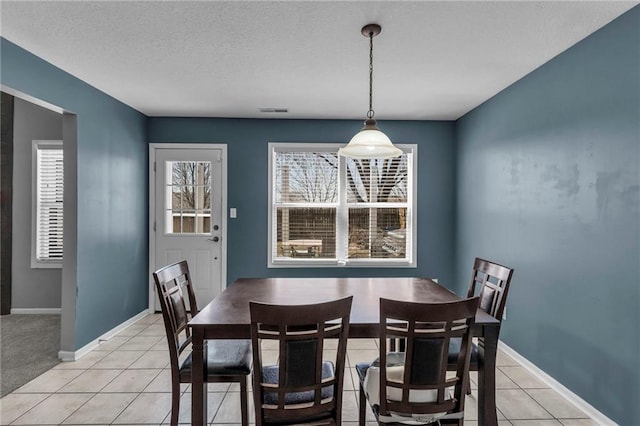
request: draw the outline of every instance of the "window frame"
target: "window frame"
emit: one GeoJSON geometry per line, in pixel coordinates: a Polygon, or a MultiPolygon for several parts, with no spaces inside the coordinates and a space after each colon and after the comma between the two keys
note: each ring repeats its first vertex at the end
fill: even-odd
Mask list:
{"type": "Polygon", "coordinates": [[[332,204],[336,206],[336,259],[312,258],[279,258],[274,254],[277,232],[277,222],[276,205],[274,196],[275,171],[275,152],[333,152],[337,154],[338,149],[344,145],[339,143],[311,143],[269,142],[268,147],[268,219],[267,268],[300,268],[304,267],[337,268],[363,267],[368,268],[416,268],[417,241],[417,189],[418,171],[417,166],[418,144],[394,144],[409,155],[408,165],[412,171],[407,181],[407,203],[385,203],[385,207],[407,207],[407,225],[409,238],[407,242],[406,252],[407,256],[401,259],[387,258],[367,259],[363,258],[341,259],[339,253],[346,253],[346,239],[337,238],[338,235],[343,235],[348,232],[348,214],[349,208],[367,208],[372,206],[368,203],[347,203],[346,181],[347,171],[346,161],[339,157],[338,170],[338,202],[317,204],[311,203],[287,203],[289,207],[326,207],[332,204]]]}
{"type": "MultiPolygon", "coordinates": [[[[50,268],[48,269],[62,268],[64,256],[64,236],[63,239],[63,257],[59,259],[51,260],[38,259],[37,251],[40,242],[38,233],[39,211],[39,196],[38,198],[40,166],[38,159],[38,151],[48,149],[57,149],[62,150],[64,163],[64,153],[62,140],[32,140],[32,169],[31,196],[32,200],[31,205],[31,268],[50,268]]],[[[64,168],[63,170],[63,183],[64,181],[64,168]]],[[[64,200],[63,202],[63,210],[64,208],[64,200]]]]}

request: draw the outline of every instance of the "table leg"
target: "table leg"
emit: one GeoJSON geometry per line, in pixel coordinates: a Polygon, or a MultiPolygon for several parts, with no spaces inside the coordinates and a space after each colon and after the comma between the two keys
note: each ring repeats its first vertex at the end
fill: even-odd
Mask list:
{"type": "Polygon", "coordinates": [[[496,387],[496,362],[499,327],[485,327],[484,336],[478,338],[479,359],[478,364],[478,424],[486,426],[497,426],[497,417],[495,393],[496,387]]]}
{"type": "Polygon", "coordinates": [[[205,374],[205,366],[207,353],[203,330],[199,328],[193,328],[192,347],[192,387],[191,392],[192,396],[191,413],[191,422],[193,426],[202,426],[207,424],[207,384],[204,380],[205,374]]]}

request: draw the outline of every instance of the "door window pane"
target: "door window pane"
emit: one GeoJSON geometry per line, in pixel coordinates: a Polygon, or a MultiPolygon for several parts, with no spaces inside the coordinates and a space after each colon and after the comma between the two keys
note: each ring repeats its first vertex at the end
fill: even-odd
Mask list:
{"type": "Polygon", "coordinates": [[[166,199],[166,207],[165,234],[210,234],[211,198],[211,163],[199,161],[168,161],[166,165],[166,194],[170,194],[166,199]]]}

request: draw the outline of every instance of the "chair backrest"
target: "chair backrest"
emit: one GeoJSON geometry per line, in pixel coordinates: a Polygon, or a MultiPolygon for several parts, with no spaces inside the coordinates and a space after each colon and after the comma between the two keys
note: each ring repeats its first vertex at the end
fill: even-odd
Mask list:
{"type": "Polygon", "coordinates": [[[189,348],[192,340],[188,322],[198,311],[188,266],[187,261],[181,261],[162,268],[153,273],[157,294],[160,300],[164,323],[169,345],[169,351],[172,371],[172,375],[178,374],[180,356],[184,350],[189,348]],[[185,290],[188,294],[186,301],[184,295],[185,290]]]}
{"type": "Polygon", "coordinates": [[[380,299],[379,413],[380,416],[389,416],[393,413],[413,416],[416,420],[427,419],[447,413],[451,415],[464,412],[465,392],[467,388],[469,366],[471,350],[471,329],[474,325],[479,299],[476,297],[455,302],[441,303],[419,303],[380,299]],[[456,338],[462,339],[457,359],[455,376],[447,376],[450,341],[456,338]],[[406,338],[406,351],[402,353],[387,354],[387,339],[406,338]],[[399,368],[388,365],[387,356],[396,355],[404,358],[399,368]]]}
{"type": "Polygon", "coordinates": [[[281,424],[296,423],[321,419],[341,424],[342,393],[352,296],[340,300],[308,305],[274,305],[250,302],[251,328],[254,367],[253,372],[254,399],[256,412],[256,424],[273,423],[281,424]],[[337,351],[325,345],[326,338],[337,342],[337,351]],[[268,351],[275,355],[267,359],[268,351]]]}
{"type": "Polygon", "coordinates": [[[479,288],[480,304],[480,308],[500,321],[502,320],[510,284],[514,269],[512,269],[483,259],[475,258],[470,286],[468,292],[467,297],[472,297],[475,295],[477,288],[479,288]]]}

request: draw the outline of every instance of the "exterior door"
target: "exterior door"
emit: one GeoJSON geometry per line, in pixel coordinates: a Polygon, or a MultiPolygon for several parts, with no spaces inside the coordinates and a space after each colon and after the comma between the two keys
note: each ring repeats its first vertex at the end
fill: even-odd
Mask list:
{"type": "MultiPolygon", "coordinates": [[[[226,252],[223,238],[223,213],[225,209],[223,177],[227,174],[223,161],[223,148],[155,148],[154,193],[154,219],[153,230],[155,255],[151,259],[151,269],[156,270],[163,266],[182,260],[188,261],[198,306],[202,308],[222,291],[225,272],[223,256],[226,252]]],[[[154,286],[154,301],[156,311],[161,310],[154,286]]]]}

